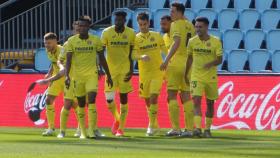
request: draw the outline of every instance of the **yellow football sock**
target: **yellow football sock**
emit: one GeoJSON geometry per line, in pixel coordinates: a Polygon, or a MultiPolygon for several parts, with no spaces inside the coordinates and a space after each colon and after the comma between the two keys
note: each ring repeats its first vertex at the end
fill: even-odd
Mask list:
{"type": "Polygon", "coordinates": [[[69,114],[69,110],[65,109],[67,108],[62,107],[60,117],[60,131],[61,131],[65,132],[66,130],[67,122],[69,114]]]}
{"type": "Polygon", "coordinates": [[[46,113],[48,124],[48,128],[51,129],[55,129],[55,110],[54,105],[46,105],[46,113]]]}
{"type": "Polygon", "coordinates": [[[92,132],[97,129],[97,118],[96,105],[94,104],[88,104],[88,123],[89,131],[92,132]]]}
{"type": "Polygon", "coordinates": [[[121,108],[120,119],[120,124],[119,128],[120,130],[124,130],[125,124],[126,124],[126,120],[128,113],[128,105],[126,104],[121,104],[121,108]]]}
{"type": "Polygon", "coordinates": [[[206,117],[206,129],[209,130],[210,130],[212,123],[213,118],[206,117]]]}
{"type": "Polygon", "coordinates": [[[79,126],[79,123],[78,118],[79,120],[78,113],[78,107],[77,106],[73,106],[74,114],[75,112],[76,119],[78,123],[77,128],[77,129],[81,128],[79,126]]]}
{"type": "Polygon", "coordinates": [[[79,119],[78,119],[81,130],[81,133],[85,136],[87,136],[86,133],[85,116],[85,108],[83,107],[79,107],[78,109],[78,113],[79,119]]]}
{"type": "Polygon", "coordinates": [[[194,120],[196,127],[197,128],[201,128],[201,120],[202,120],[201,116],[194,116],[194,120]]]}
{"type": "Polygon", "coordinates": [[[169,114],[172,126],[173,129],[178,130],[180,129],[179,120],[179,112],[180,114],[179,107],[177,101],[178,100],[170,100],[169,103],[169,114]]]}
{"type": "Polygon", "coordinates": [[[185,126],[187,130],[193,130],[194,128],[194,105],[192,101],[190,100],[184,103],[185,122],[185,126]]]}
{"type": "Polygon", "coordinates": [[[115,102],[110,102],[112,103],[106,103],[108,104],[108,108],[109,110],[112,114],[115,120],[118,121],[120,120],[120,115],[117,109],[116,104],[115,102]]]}
{"type": "Polygon", "coordinates": [[[157,122],[156,121],[158,120],[156,120],[158,113],[158,105],[156,104],[151,104],[149,110],[149,114],[148,112],[149,116],[149,123],[152,128],[156,128],[157,122]]]}

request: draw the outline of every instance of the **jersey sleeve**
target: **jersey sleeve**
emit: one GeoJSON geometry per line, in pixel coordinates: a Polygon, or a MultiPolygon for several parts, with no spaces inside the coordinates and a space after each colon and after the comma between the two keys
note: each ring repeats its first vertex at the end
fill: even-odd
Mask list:
{"type": "Polygon", "coordinates": [[[162,52],[162,54],[163,52],[166,56],[168,52],[168,50],[166,46],[162,36],[158,33],[158,36],[157,34],[159,41],[159,45],[162,52]]]}
{"type": "Polygon", "coordinates": [[[222,56],[223,54],[222,44],[220,40],[217,40],[217,44],[215,52],[216,54],[216,56],[222,56]]]}
{"type": "Polygon", "coordinates": [[[96,49],[97,53],[98,53],[103,50],[103,45],[99,37],[96,36],[96,49]]]}
{"type": "Polygon", "coordinates": [[[101,37],[101,41],[103,45],[103,46],[107,46],[108,44],[108,40],[107,31],[105,30],[103,30],[101,37]]]}
{"type": "Polygon", "coordinates": [[[130,34],[130,44],[132,47],[135,43],[135,40],[136,36],[133,30],[130,34]]]}
{"type": "Polygon", "coordinates": [[[140,42],[136,39],[138,38],[135,38],[134,42],[133,46],[134,45],[131,57],[132,57],[133,60],[139,60],[140,58],[139,50],[139,46],[138,42],[140,42]]]}
{"type": "Polygon", "coordinates": [[[175,38],[173,37],[177,37],[181,38],[180,29],[178,25],[176,24],[178,23],[174,23],[171,25],[172,33],[173,31],[172,38],[173,39],[175,38]]]}
{"type": "Polygon", "coordinates": [[[68,53],[73,53],[74,51],[73,40],[71,39],[70,38],[64,48],[65,52],[67,53],[70,52],[68,53]]]}

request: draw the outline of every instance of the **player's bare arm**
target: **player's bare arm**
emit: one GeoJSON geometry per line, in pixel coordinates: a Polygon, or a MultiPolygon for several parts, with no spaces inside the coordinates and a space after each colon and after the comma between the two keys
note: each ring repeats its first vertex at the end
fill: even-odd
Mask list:
{"type": "Polygon", "coordinates": [[[188,74],[191,68],[193,61],[193,57],[194,56],[190,55],[189,54],[188,59],[186,63],[185,77],[185,81],[188,85],[189,83],[188,74]]]}
{"type": "Polygon", "coordinates": [[[55,76],[52,76],[44,79],[38,80],[35,82],[40,85],[45,85],[51,83],[49,82],[53,82],[57,80],[58,80],[65,75],[65,69],[63,65],[63,61],[58,60],[57,63],[58,66],[60,70],[55,76]]]}
{"type": "Polygon", "coordinates": [[[175,36],[173,39],[174,39],[174,41],[169,52],[166,57],[164,62],[163,63],[160,67],[160,71],[161,70],[163,71],[167,69],[168,64],[170,61],[172,57],[173,57],[180,45],[181,40],[180,37],[175,36]]]}
{"type": "Polygon", "coordinates": [[[67,52],[66,56],[66,60],[65,75],[65,85],[67,89],[69,88],[70,84],[70,76],[69,75],[71,67],[72,55],[72,53],[71,52],[67,52]]]}
{"type": "Polygon", "coordinates": [[[51,77],[51,76],[53,72],[53,65],[51,65],[47,73],[44,78],[48,78],[51,77]]]}
{"type": "Polygon", "coordinates": [[[113,86],[113,82],[111,76],[108,66],[107,62],[104,55],[104,50],[101,50],[103,51],[97,53],[99,58],[100,63],[102,66],[107,76],[107,81],[106,81],[109,87],[112,87],[113,86]]]}
{"type": "Polygon", "coordinates": [[[216,60],[210,62],[204,65],[205,70],[206,69],[209,69],[214,66],[217,66],[221,64],[223,60],[223,57],[222,56],[218,56],[216,59],[216,60]]]}

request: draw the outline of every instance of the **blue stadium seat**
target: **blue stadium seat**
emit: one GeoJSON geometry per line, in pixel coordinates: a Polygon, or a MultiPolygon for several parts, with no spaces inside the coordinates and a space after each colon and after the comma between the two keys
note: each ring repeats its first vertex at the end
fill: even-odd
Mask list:
{"type": "Polygon", "coordinates": [[[249,30],[245,35],[244,42],[245,40],[245,48],[247,51],[251,51],[259,49],[261,49],[262,42],[265,40],[265,33],[260,29],[256,29],[252,30],[249,30]]]}
{"type": "Polygon", "coordinates": [[[186,8],[184,15],[185,15],[190,22],[191,22],[196,18],[196,14],[192,9],[188,9],[186,8]]]}
{"type": "Polygon", "coordinates": [[[224,9],[219,13],[218,17],[219,29],[222,29],[220,30],[224,31],[228,29],[232,29],[234,27],[235,23],[238,18],[238,14],[236,10],[234,9],[224,9]]]}
{"type": "Polygon", "coordinates": [[[132,26],[135,31],[135,32],[139,32],[139,29],[137,21],[137,15],[142,12],[145,12],[149,14],[149,18],[152,19],[152,14],[149,8],[138,8],[134,11],[132,19],[132,26]]]}
{"type": "Polygon", "coordinates": [[[7,73],[16,73],[16,71],[12,69],[0,69],[0,73],[6,74],[7,73]]]}
{"type": "Polygon", "coordinates": [[[277,0],[277,8],[280,9],[280,0],[277,0]]]}
{"type": "Polygon", "coordinates": [[[249,9],[250,8],[251,0],[234,0],[234,4],[235,8],[236,9],[240,12],[245,9],[249,9]]]}
{"type": "Polygon", "coordinates": [[[280,10],[271,9],[269,10],[265,10],[263,13],[261,18],[262,22],[262,29],[263,29],[267,32],[273,29],[276,29],[278,24],[280,20],[280,10]]]}
{"type": "Polygon", "coordinates": [[[198,12],[197,16],[200,17],[198,16],[207,17],[209,21],[209,28],[212,28],[214,22],[217,18],[217,13],[212,9],[202,9],[198,12]]]}
{"type": "Polygon", "coordinates": [[[47,56],[47,52],[46,52],[45,48],[40,48],[36,50],[35,55],[35,61],[34,66],[35,64],[35,70],[39,71],[40,72],[47,71],[49,68],[51,64],[51,63],[47,56]]]}
{"type": "Polygon", "coordinates": [[[148,5],[152,12],[156,11],[158,9],[162,9],[164,6],[166,0],[149,0],[148,3],[148,5]]]}
{"type": "Polygon", "coordinates": [[[228,70],[231,72],[236,72],[240,70],[243,70],[246,62],[248,59],[248,52],[247,52],[244,50],[233,50],[229,52],[228,59],[228,70]]]}
{"type": "Polygon", "coordinates": [[[217,29],[210,29],[209,28],[208,33],[217,37],[221,39],[222,39],[222,33],[217,29]]]}
{"type": "Polygon", "coordinates": [[[230,1],[231,0],[212,0],[212,5],[213,9],[217,12],[222,11],[220,10],[224,9],[228,8],[230,1]]]}
{"type": "Polygon", "coordinates": [[[127,13],[126,22],[126,26],[132,18],[133,12],[133,11],[127,8],[116,8],[113,12],[111,18],[111,24],[114,25],[115,15],[114,17],[114,12],[119,11],[125,11],[127,13]]]}
{"type": "Polygon", "coordinates": [[[32,73],[38,73],[36,70],[32,69],[22,69],[18,72],[21,73],[29,73],[27,74],[32,73]]]}
{"type": "Polygon", "coordinates": [[[153,18],[154,16],[153,20],[154,18],[154,26],[155,30],[160,30],[160,20],[162,16],[166,15],[170,15],[170,10],[166,8],[167,9],[160,9],[156,10],[156,13],[155,11],[153,18]]]}
{"type": "Polygon", "coordinates": [[[272,55],[272,71],[275,72],[280,73],[280,61],[279,63],[280,59],[280,50],[275,51],[272,55]]]}
{"type": "Polygon", "coordinates": [[[241,30],[237,29],[233,29],[229,30],[226,30],[223,35],[223,47],[226,52],[227,53],[232,50],[239,49],[239,46],[241,42],[243,39],[243,34],[241,30]]]}
{"type": "Polygon", "coordinates": [[[260,18],[260,15],[258,11],[254,9],[247,9],[243,10],[240,14],[239,20],[240,22],[240,29],[245,32],[250,29],[254,29],[257,23],[260,18]]]}
{"type": "Polygon", "coordinates": [[[201,9],[207,8],[206,7],[208,3],[208,0],[191,0],[191,8],[196,12],[197,12],[201,9]]]}
{"type": "Polygon", "coordinates": [[[269,62],[270,57],[270,53],[266,50],[255,50],[249,54],[249,60],[250,72],[256,72],[254,73],[261,71],[261,70],[265,70],[268,60],[269,62]]]}
{"type": "Polygon", "coordinates": [[[255,4],[256,8],[259,12],[263,12],[263,11],[271,8],[273,0],[255,0],[255,4]]]}
{"type": "MultiPolygon", "coordinates": [[[[268,32],[267,37],[267,45],[268,49],[272,51],[276,50],[280,50],[280,30],[272,30],[268,32]]],[[[280,63],[280,60],[279,61],[280,63]]]]}

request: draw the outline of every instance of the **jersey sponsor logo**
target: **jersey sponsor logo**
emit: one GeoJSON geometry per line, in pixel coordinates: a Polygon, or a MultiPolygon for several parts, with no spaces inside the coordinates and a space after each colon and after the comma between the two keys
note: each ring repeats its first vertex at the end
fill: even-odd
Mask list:
{"type": "Polygon", "coordinates": [[[157,43],[152,44],[148,45],[147,45],[140,47],[140,50],[151,49],[156,48],[158,46],[157,43]]]}
{"type": "Polygon", "coordinates": [[[209,53],[207,54],[211,53],[211,50],[210,49],[196,48],[195,47],[194,51],[200,53],[209,53]]]}
{"type": "Polygon", "coordinates": [[[154,36],[153,38],[152,36],[150,39],[150,42],[154,42],[155,40],[154,36]]]}
{"type": "Polygon", "coordinates": [[[90,46],[92,47],[88,46],[90,47],[75,47],[75,51],[93,51],[94,49],[94,47],[90,46]]]}
{"type": "Polygon", "coordinates": [[[127,41],[114,41],[110,42],[111,46],[125,46],[129,44],[127,41]]]}

